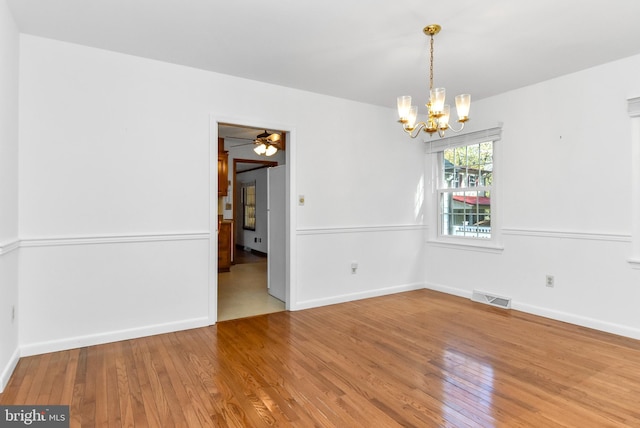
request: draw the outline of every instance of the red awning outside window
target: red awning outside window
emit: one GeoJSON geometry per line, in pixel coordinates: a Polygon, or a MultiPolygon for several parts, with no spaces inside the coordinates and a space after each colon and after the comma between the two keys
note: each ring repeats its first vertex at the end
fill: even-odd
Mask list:
{"type": "Polygon", "coordinates": [[[453,200],[471,205],[490,205],[490,198],[488,197],[465,196],[459,195],[453,195],[453,200]]]}

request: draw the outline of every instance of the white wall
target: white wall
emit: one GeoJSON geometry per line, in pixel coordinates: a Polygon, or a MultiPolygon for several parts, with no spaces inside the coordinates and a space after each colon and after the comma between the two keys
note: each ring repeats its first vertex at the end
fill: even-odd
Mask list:
{"type": "Polygon", "coordinates": [[[631,207],[632,194],[631,123],[627,110],[627,99],[640,95],[640,56],[635,56],[477,102],[472,107],[473,122],[483,124],[503,122],[501,162],[498,167],[504,251],[496,253],[459,250],[428,245],[426,274],[429,287],[467,296],[475,289],[512,297],[515,308],[640,339],[640,271],[626,260],[632,256],[631,235],[633,218],[631,207]],[[555,275],[555,288],[545,287],[545,274],[555,275]]]}
{"type": "Polygon", "coordinates": [[[218,214],[209,210],[213,189],[209,188],[212,173],[210,149],[217,150],[216,132],[209,129],[210,118],[247,125],[285,124],[292,136],[289,146],[292,194],[305,193],[308,203],[294,209],[291,259],[292,309],[423,286],[422,271],[413,267],[420,263],[421,217],[416,208],[417,186],[423,174],[420,144],[403,137],[392,110],[27,35],[21,35],[21,83],[20,234],[23,240],[20,265],[22,302],[21,347],[29,354],[207,324],[209,299],[208,275],[214,255],[209,253],[210,220],[218,214]],[[336,246],[355,250],[358,239],[367,244],[357,252],[362,269],[357,281],[341,269],[355,254],[344,252],[324,261],[341,265],[317,269],[316,253],[335,253],[336,246]],[[398,251],[410,247],[410,252],[392,255],[390,263],[378,263],[390,248],[398,251]],[[387,278],[368,283],[364,278],[387,278]],[[344,228],[356,228],[344,235],[344,228]]]}
{"type": "Polygon", "coordinates": [[[5,0],[0,0],[0,174],[0,392],[2,392],[19,357],[18,341],[18,316],[19,312],[18,275],[18,151],[18,94],[19,72],[19,37],[17,29],[5,0]],[[16,318],[12,317],[14,306],[16,318]]]}
{"type": "Polygon", "coordinates": [[[152,241],[148,238],[130,242],[103,242],[93,239],[83,243],[71,244],[41,240],[37,246],[22,248],[21,293],[22,307],[20,329],[21,352],[25,355],[36,354],[54,349],[71,348],[194,327],[207,324],[208,296],[205,287],[208,281],[207,240],[182,240],[152,241]]]}
{"type": "Polygon", "coordinates": [[[339,303],[355,299],[373,297],[381,294],[412,290],[425,287],[422,281],[425,261],[422,228],[417,226],[392,226],[387,228],[383,227],[368,227],[312,229],[299,232],[297,244],[299,253],[304,256],[298,258],[299,284],[297,299],[300,308],[339,303]],[[352,270],[353,262],[357,266],[355,275],[352,270]]]}

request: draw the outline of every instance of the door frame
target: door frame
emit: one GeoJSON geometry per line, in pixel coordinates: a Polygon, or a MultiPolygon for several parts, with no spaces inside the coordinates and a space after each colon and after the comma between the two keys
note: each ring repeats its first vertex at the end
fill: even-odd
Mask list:
{"type": "Polygon", "coordinates": [[[277,129],[287,133],[287,147],[285,151],[286,183],[285,195],[286,228],[287,232],[285,254],[286,252],[286,310],[297,310],[297,284],[295,280],[296,276],[297,255],[296,248],[296,233],[297,227],[296,216],[294,211],[297,207],[294,197],[297,193],[296,182],[296,132],[293,124],[269,122],[248,117],[231,117],[219,114],[211,113],[209,124],[209,169],[210,173],[209,198],[209,258],[208,291],[208,325],[213,325],[217,322],[218,286],[217,258],[218,206],[217,185],[218,187],[217,166],[218,140],[218,123],[258,128],[271,129],[277,129]]]}

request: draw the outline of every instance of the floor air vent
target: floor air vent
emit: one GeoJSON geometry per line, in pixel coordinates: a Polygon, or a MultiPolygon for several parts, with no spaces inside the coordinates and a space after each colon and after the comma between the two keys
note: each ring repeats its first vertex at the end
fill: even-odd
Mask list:
{"type": "Polygon", "coordinates": [[[502,308],[509,309],[511,308],[511,299],[480,291],[474,290],[472,295],[471,300],[482,303],[502,308]]]}

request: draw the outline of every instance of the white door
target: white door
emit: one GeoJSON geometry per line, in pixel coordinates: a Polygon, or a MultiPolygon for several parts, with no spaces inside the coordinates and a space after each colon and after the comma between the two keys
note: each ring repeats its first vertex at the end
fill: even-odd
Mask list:
{"type": "Polygon", "coordinates": [[[285,193],[286,174],[285,165],[281,166],[268,168],[268,186],[267,191],[268,205],[267,204],[268,213],[268,287],[270,295],[286,303],[286,222],[285,193]]]}

